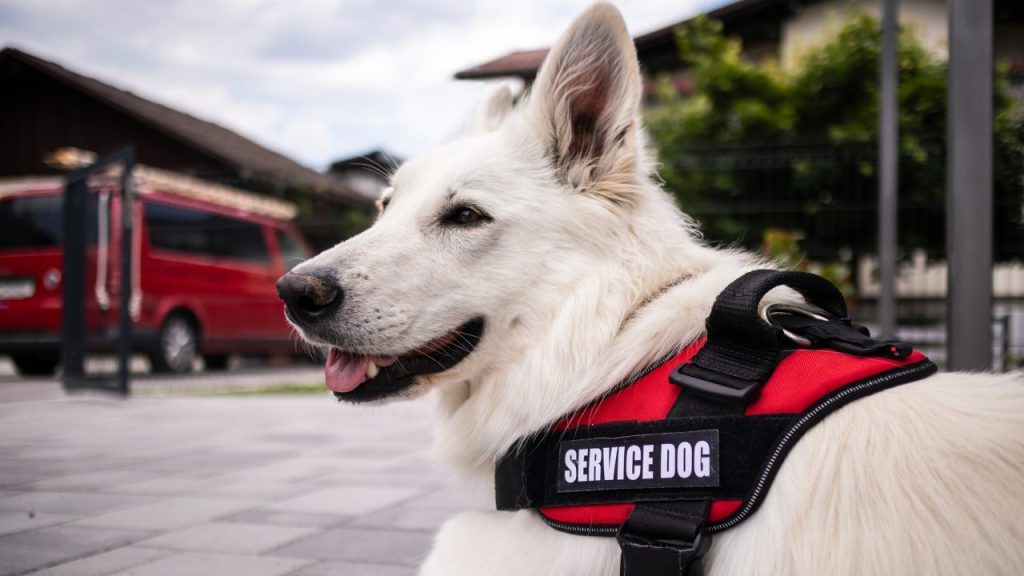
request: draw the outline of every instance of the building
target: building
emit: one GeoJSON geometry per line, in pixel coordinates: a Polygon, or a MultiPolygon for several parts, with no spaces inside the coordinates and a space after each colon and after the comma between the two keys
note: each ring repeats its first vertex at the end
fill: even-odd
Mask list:
{"type": "MultiPolygon", "coordinates": [[[[761,61],[770,58],[778,59],[783,66],[791,66],[800,60],[801,55],[839,27],[847,15],[856,9],[879,17],[881,10],[881,0],[740,0],[706,13],[708,17],[721,21],[726,34],[742,39],[744,57],[752,61],[761,61]]],[[[691,89],[675,43],[675,29],[690,21],[684,20],[636,37],[635,43],[647,86],[651,88],[653,79],[664,74],[672,75],[679,90],[686,92],[691,89]]],[[[948,16],[946,0],[900,0],[901,24],[913,30],[927,50],[944,58],[948,50],[948,16]]],[[[997,61],[1009,63],[1013,69],[1020,71],[1018,85],[1024,84],[1024,4],[1018,0],[995,0],[994,55],[997,61]]],[[[522,80],[527,87],[533,80],[547,53],[547,48],[513,52],[456,73],[454,78],[469,80],[510,78],[522,80]]]]}
{"type": "Polygon", "coordinates": [[[373,200],[333,176],[317,172],[228,129],[75,72],[17,49],[5,48],[0,54],[0,127],[0,176],[49,175],[58,172],[43,160],[57,149],[74,148],[102,154],[129,144],[134,145],[138,163],[285,199],[299,205],[298,225],[317,248],[328,246],[353,233],[371,209],[373,200]],[[316,226],[308,221],[313,213],[318,215],[316,226]]]}
{"type": "Polygon", "coordinates": [[[328,173],[343,182],[351,189],[369,198],[377,199],[388,184],[389,177],[403,160],[384,150],[376,149],[360,155],[338,160],[332,163],[328,169],[328,173]]]}

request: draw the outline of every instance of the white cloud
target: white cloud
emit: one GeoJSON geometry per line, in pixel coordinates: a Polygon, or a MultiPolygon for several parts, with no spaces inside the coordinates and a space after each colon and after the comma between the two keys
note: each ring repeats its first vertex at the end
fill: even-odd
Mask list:
{"type": "MultiPolygon", "coordinates": [[[[514,50],[547,46],[590,0],[520,0],[516,2],[420,0],[386,3],[370,0],[168,0],[161,2],[133,2],[129,0],[0,0],[0,44],[16,45],[68,67],[228,127],[319,169],[335,159],[383,147],[402,155],[412,154],[447,137],[487,87],[485,83],[452,81],[453,72],[514,50]]],[[[622,9],[633,34],[646,32],[727,2],[723,0],[650,0],[625,2],[622,9]]]]}

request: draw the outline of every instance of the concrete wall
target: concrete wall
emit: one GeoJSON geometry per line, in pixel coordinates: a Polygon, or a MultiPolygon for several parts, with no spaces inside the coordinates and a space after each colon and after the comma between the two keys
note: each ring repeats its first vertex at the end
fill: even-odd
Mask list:
{"type": "MultiPolygon", "coordinates": [[[[923,251],[917,250],[909,261],[901,263],[897,280],[897,293],[902,298],[945,298],[947,294],[948,264],[944,261],[928,261],[923,251]]],[[[1024,263],[1017,261],[995,263],[993,270],[993,295],[997,298],[1009,298],[1024,299],[1024,263]]],[[[864,256],[858,262],[858,284],[856,288],[858,297],[876,298],[879,293],[877,273],[878,266],[876,257],[864,256]]]]}
{"type": "MultiPolygon", "coordinates": [[[[876,18],[881,18],[881,0],[823,0],[815,2],[804,2],[799,12],[783,22],[780,60],[784,66],[789,67],[798,62],[802,56],[837,32],[852,13],[864,12],[876,18]]],[[[900,19],[902,27],[912,30],[924,47],[937,56],[945,59],[948,53],[947,0],[900,0],[900,19]]]]}

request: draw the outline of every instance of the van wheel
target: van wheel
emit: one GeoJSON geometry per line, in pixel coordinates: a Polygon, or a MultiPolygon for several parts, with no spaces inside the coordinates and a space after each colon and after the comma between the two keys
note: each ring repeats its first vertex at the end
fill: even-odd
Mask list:
{"type": "Polygon", "coordinates": [[[158,347],[150,356],[152,367],[155,372],[185,373],[191,371],[197,354],[198,342],[198,332],[193,322],[183,314],[175,313],[166,319],[160,329],[158,347]]]}
{"type": "Polygon", "coordinates": [[[59,352],[39,351],[34,352],[25,352],[17,353],[12,355],[12,360],[19,374],[25,376],[52,376],[55,372],[60,360],[59,352]]]}
{"type": "Polygon", "coordinates": [[[228,367],[229,355],[225,354],[208,354],[203,356],[205,370],[212,371],[223,371],[228,367]]]}

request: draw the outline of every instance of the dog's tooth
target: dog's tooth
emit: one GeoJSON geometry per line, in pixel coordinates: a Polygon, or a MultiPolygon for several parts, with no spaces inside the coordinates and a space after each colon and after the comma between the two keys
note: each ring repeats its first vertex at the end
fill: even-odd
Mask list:
{"type": "Polygon", "coordinates": [[[366,373],[366,378],[371,379],[377,376],[379,372],[379,367],[371,361],[368,365],[366,373]]]}

